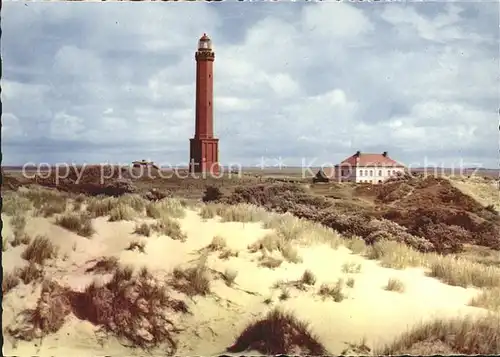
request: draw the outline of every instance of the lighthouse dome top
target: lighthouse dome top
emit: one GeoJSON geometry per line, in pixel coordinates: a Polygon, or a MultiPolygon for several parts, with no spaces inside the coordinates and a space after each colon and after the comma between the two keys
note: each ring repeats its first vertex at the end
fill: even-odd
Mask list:
{"type": "Polygon", "coordinates": [[[212,48],[212,42],[205,32],[202,37],[199,39],[198,48],[200,50],[211,50],[212,48]]]}

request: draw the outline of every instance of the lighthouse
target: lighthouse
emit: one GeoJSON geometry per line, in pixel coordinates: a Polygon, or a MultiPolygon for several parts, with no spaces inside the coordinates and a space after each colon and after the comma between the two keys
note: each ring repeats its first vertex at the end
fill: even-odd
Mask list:
{"type": "Polygon", "coordinates": [[[210,38],[205,34],[198,40],[198,48],[195,54],[196,66],[196,89],[195,112],[195,132],[194,136],[190,141],[190,172],[195,173],[202,173],[219,174],[218,141],[220,140],[214,137],[213,128],[213,68],[215,56],[210,38]]]}

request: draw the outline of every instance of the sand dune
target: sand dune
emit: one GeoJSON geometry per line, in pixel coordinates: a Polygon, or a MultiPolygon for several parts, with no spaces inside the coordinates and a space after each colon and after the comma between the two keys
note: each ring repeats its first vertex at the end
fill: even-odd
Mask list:
{"type": "MultiPolygon", "coordinates": [[[[214,236],[224,237],[229,248],[239,254],[224,260],[219,258],[219,252],[210,252],[207,257],[207,266],[213,271],[223,273],[227,268],[238,272],[233,285],[228,287],[222,279],[213,279],[210,296],[189,298],[177,291],[170,292],[187,303],[192,314],[175,316],[176,327],[182,330],[177,337],[179,343],[177,355],[215,355],[223,353],[235,340],[248,323],[266,314],[272,307],[280,306],[310,323],[311,328],[331,354],[339,354],[351,343],[364,338],[368,346],[373,347],[392,341],[403,331],[417,323],[437,317],[453,317],[459,315],[478,316],[487,313],[484,309],[468,306],[470,299],[478,294],[480,290],[446,285],[435,279],[426,276],[423,269],[417,268],[398,270],[381,267],[377,262],[352,253],[348,248],[340,246],[337,250],[326,244],[298,245],[301,263],[284,262],[274,270],[259,265],[260,252],[253,253],[246,248],[273,231],[265,228],[259,223],[221,222],[219,218],[202,219],[195,210],[187,210],[184,218],[178,219],[188,238],[184,242],[155,234],[147,238],[133,233],[136,223],[131,221],[109,222],[103,216],[93,221],[96,232],[91,239],[84,238],[55,225],[53,218],[30,217],[25,231],[30,235],[47,234],[60,249],[59,259],[51,263],[45,270],[51,278],[80,292],[95,278],[85,270],[100,256],[112,256],[118,258],[120,263],[133,265],[138,268],[146,266],[159,278],[165,278],[176,266],[189,264],[200,257],[200,250],[210,244],[214,236]],[[320,297],[317,291],[321,284],[354,278],[354,286],[344,288],[345,299],[338,302],[320,297]],[[291,282],[299,279],[307,268],[317,277],[315,285],[302,290],[290,286],[285,289],[290,296],[285,302],[278,299],[283,289],[273,287],[277,281],[291,282]],[[404,292],[388,291],[384,289],[390,279],[397,279],[404,284],[404,292]],[[145,243],[144,252],[125,250],[130,242],[139,239],[145,243]],[[350,263],[357,268],[350,273],[343,271],[345,265],[350,263]]],[[[111,355],[144,355],[144,350],[124,346],[113,336],[99,337],[98,329],[89,322],[80,320],[71,314],[61,330],[45,337],[40,341],[15,341],[6,335],[3,351],[4,355],[85,355],[105,353],[111,355]]],[[[23,309],[34,307],[39,296],[41,286],[20,284],[4,296],[3,326],[11,324],[23,309]]],[[[4,268],[6,272],[27,264],[20,256],[24,247],[8,247],[3,254],[4,268]]],[[[10,236],[13,232],[8,220],[4,218],[4,236],[10,236]]],[[[141,219],[146,223],[153,220],[141,219]]]]}

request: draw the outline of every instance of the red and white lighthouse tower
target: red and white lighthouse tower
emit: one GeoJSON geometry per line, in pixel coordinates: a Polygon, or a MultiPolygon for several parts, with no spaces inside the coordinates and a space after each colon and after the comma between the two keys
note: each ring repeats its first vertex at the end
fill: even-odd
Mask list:
{"type": "Polygon", "coordinates": [[[219,172],[218,151],[218,143],[219,139],[214,138],[213,131],[213,66],[215,58],[215,54],[212,48],[212,42],[205,33],[199,40],[198,45],[198,49],[195,54],[196,64],[196,98],[195,121],[195,131],[194,138],[190,139],[190,172],[197,172],[217,174],[219,172]]]}

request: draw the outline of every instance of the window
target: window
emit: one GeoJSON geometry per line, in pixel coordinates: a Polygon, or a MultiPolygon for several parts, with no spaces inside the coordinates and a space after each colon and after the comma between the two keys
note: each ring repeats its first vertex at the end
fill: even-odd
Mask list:
{"type": "Polygon", "coordinates": [[[363,170],[360,170],[360,176],[363,176],[363,170]]]}
{"type": "Polygon", "coordinates": [[[396,170],[393,170],[393,175],[396,175],[396,170]]]}
{"type": "Polygon", "coordinates": [[[373,176],[373,170],[370,170],[370,176],[373,176]]]}
{"type": "Polygon", "coordinates": [[[390,170],[387,170],[387,175],[390,176],[391,174],[390,170]]]}
{"type": "Polygon", "coordinates": [[[379,171],[378,175],[381,176],[382,176],[382,170],[379,170],[379,171]]]}
{"type": "Polygon", "coordinates": [[[365,170],[365,176],[368,176],[368,170],[365,170]]]}

